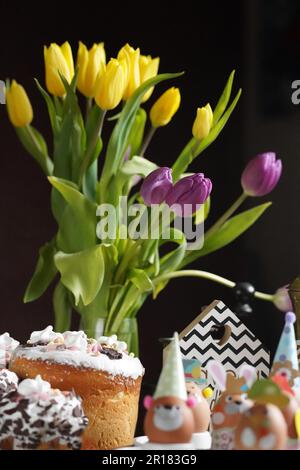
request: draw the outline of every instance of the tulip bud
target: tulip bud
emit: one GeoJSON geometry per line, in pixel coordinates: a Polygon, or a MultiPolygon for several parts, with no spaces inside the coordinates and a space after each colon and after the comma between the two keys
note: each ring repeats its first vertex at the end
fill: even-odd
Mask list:
{"type": "Polygon", "coordinates": [[[6,91],[6,101],[9,118],[12,124],[16,127],[24,127],[30,124],[33,118],[33,112],[32,107],[26,92],[22,85],[18,84],[14,79],[11,85],[6,91]]]}
{"type": "Polygon", "coordinates": [[[213,113],[209,103],[205,107],[199,108],[197,109],[197,113],[193,126],[192,131],[193,135],[197,140],[201,140],[207,137],[210,132],[213,122],[213,113]]]}
{"type": "Polygon", "coordinates": [[[44,45],[44,54],[46,78],[46,84],[48,91],[52,94],[56,96],[65,96],[65,88],[61,79],[60,76],[61,75],[65,78],[68,83],[70,83],[74,75],[74,66],[72,52],[70,45],[67,41],[61,46],[56,45],[58,44],[52,43],[48,48],[44,45]]]}
{"type": "Polygon", "coordinates": [[[276,160],[276,154],[272,152],[259,154],[250,161],[244,170],[241,178],[241,182],[244,192],[249,196],[263,196],[271,192],[277,184],[280,178],[282,170],[282,164],[281,160],[276,160]]]}
{"type": "Polygon", "coordinates": [[[78,54],[77,55],[78,79],[77,86],[80,92],[85,96],[89,98],[94,97],[95,89],[95,85],[98,75],[104,71],[104,65],[106,60],[105,56],[104,43],[94,44],[92,48],[88,51],[86,46],[81,42],[79,42],[78,54]]]}
{"type": "MultiPolygon", "coordinates": [[[[153,59],[152,58],[151,56],[147,56],[141,55],[140,58],[139,62],[140,72],[140,82],[141,84],[148,80],[148,79],[152,78],[156,76],[158,72],[159,63],[160,59],[158,57],[153,59]]],[[[150,97],[155,87],[151,87],[145,94],[143,97],[142,102],[146,102],[150,97]]]]}
{"type": "Polygon", "coordinates": [[[124,87],[126,86],[126,65],[124,61],[119,61],[115,59],[111,59],[108,64],[104,72],[100,74],[97,80],[95,90],[95,100],[98,106],[103,110],[110,110],[115,108],[119,104],[122,99],[124,91],[124,87]]]}
{"type": "Polygon", "coordinates": [[[131,96],[140,85],[140,70],[139,66],[140,50],[138,49],[134,49],[127,43],[119,52],[117,58],[119,61],[124,60],[127,66],[127,84],[124,91],[123,97],[125,100],[131,97],[131,96]]]}
{"type": "Polygon", "coordinates": [[[171,120],[177,111],[179,107],[181,98],[179,88],[172,87],[164,92],[156,102],[155,102],[150,111],[150,119],[153,127],[155,128],[167,125],[171,120]]]}
{"type": "Polygon", "coordinates": [[[279,288],[275,293],[273,297],[273,302],[276,307],[280,310],[284,312],[292,311],[293,307],[291,299],[288,292],[288,286],[284,286],[284,287],[279,288]]]}
{"type": "Polygon", "coordinates": [[[154,204],[160,204],[165,201],[168,194],[172,187],[172,179],[171,170],[167,167],[163,167],[155,170],[148,175],[143,182],[140,192],[145,204],[149,206],[149,205],[154,204]]]}
{"type": "Polygon", "coordinates": [[[211,192],[212,188],[212,184],[210,179],[204,177],[204,174],[200,173],[185,177],[176,183],[167,195],[166,202],[178,215],[185,216],[189,216],[195,213],[200,207],[200,205],[205,203],[211,192]]]}

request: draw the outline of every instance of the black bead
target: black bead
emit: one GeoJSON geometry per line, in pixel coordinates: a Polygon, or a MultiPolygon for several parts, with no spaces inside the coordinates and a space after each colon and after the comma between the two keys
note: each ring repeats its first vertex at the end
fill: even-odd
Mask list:
{"type": "Polygon", "coordinates": [[[235,295],[236,301],[235,309],[234,310],[238,317],[245,319],[250,316],[253,312],[252,308],[251,303],[254,298],[255,290],[254,286],[248,282],[238,282],[233,289],[235,295]]]}

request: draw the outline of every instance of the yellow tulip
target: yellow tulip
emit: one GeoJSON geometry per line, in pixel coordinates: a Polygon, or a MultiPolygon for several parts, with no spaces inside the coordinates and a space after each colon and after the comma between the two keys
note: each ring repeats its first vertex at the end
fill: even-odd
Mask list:
{"type": "Polygon", "coordinates": [[[125,100],[131,97],[135,90],[139,87],[140,83],[140,69],[139,65],[140,51],[139,49],[134,49],[127,43],[119,52],[117,57],[119,61],[124,60],[127,66],[127,84],[124,91],[123,97],[125,100]]]}
{"type": "Polygon", "coordinates": [[[46,72],[46,84],[48,91],[52,94],[56,96],[65,96],[65,89],[62,81],[60,77],[60,74],[70,83],[74,75],[74,66],[72,52],[69,42],[65,42],[62,46],[52,43],[48,48],[44,46],[45,74],[46,72]]]}
{"type": "Polygon", "coordinates": [[[122,99],[127,81],[127,69],[125,61],[119,61],[116,59],[111,59],[103,72],[99,76],[96,83],[95,92],[95,100],[98,106],[103,110],[110,110],[115,108],[119,104],[122,99]]]}
{"type": "Polygon", "coordinates": [[[106,61],[104,46],[103,42],[99,44],[94,44],[92,48],[88,51],[87,47],[81,42],[79,42],[78,54],[77,55],[78,79],[77,86],[80,92],[84,95],[89,98],[93,98],[95,91],[95,85],[98,74],[104,70],[103,64],[104,65],[106,61]]]}
{"type": "Polygon", "coordinates": [[[213,122],[213,113],[210,104],[208,104],[204,107],[200,108],[197,109],[197,114],[193,125],[192,132],[194,137],[198,140],[205,139],[203,138],[207,137],[210,132],[213,122]]]}
{"type": "Polygon", "coordinates": [[[172,87],[162,94],[159,99],[155,102],[150,111],[150,119],[153,127],[155,128],[167,125],[171,120],[174,115],[177,111],[179,107],[181,99],[180,92],[178,88],[172,87]]]}
{"type": "MultiPolygon", "coordinates": [[[[159,57],[152,59],[152,57],[151,56],[147,56],[141,55],[140,58],[139,62],[140,74],[140,82],[141,84],[148,80],[149,79],[154,77],[157,75],[159,66],[159,61],[160,61],[159,57]]],[[[143,102],[147,101],[150,97],[155,87],[151,87],[145,94],[142,100],[142,102],[143,102]]]]}
{"type": "Polygon", "coordinates": [[[30,124],[33,118],[33,112],[32,107],[26,92],[22,85],[18,84],[14,79],[11,85],[6,91],[6,102],[9,118],[12,124],[16,127],[24,127],[30,124]]]}

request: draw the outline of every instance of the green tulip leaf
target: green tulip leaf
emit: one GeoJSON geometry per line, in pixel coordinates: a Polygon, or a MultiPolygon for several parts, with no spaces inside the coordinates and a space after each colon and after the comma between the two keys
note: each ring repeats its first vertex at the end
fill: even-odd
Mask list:
{"type": "Polygon", "coordinates": [[[211,206],[211,200],[210,195],[205,202],[204,205],[204,207],[201,207],[195,214],[195,224],[198,225],[204,222],[207,218],[209,214],[211,206]]]}
{"type": "Polygon", "coordinates": [[[96,201],[96,191],[98,180],[98,165],[97,161],[103,148],[103,143],[99,133],[99,123],[101,123],[104,116],[103,111],[95,104],[89,113],[86,124],[86,151],[84,154],[81,166],[83,189],[84,194],[92,201],[96,201]]]}
{"type": "MultiPolygon", "coordinates": [[[[159,274],[161,275],[165,273],[171,272],[176,270],[184,258],[186,250],[187,244],[186,239],[184,235],[181,231],[177,229],[171,228],[167,238],[165,233],[163,233],[161,243],[160,241],[160,246],[168,242],[174,242],[178,244],[178,247],[165,255],[160,259],[159,274]]],[[[160,283],[155,285],[153,296],[154,300],[161,290],[165,288],[169,281],[163,281],[160,283]]],[[[154,266],[154,272],[153,272],[153,267],[147,269],[151,274],[155,272],[158,276],[158,273],[155,264],[154,266]]]]}
{"type": "Polygon", "coordinates": [[[137,175],[139,175],[145,178],[147,176],[153,171],[157,169],[158,167],[156,164],[143,157],[135,156],[133,156],[132,159],[125,162],[124,163],[120,171],[121,174],[130,177],[137,175]]]}
{"type": "Polygon", "coordinates": [[[235,240],[247,230],[259,219],[272,203],[268,202],[243,212],[231,218],[216,232],[205,237],[204,244],[202,249],[189,252],[181,264],[180,268],[192,262],[198,258],[221,249],[235,240]]]}
{"type": "Polygon", "coordinates": [[[54,134],[56,134],[59,130],[59,121],[57,118],[55,105],[51,97],[50,96],[43,87],[42,87],[37,79],[35,79],[36,84],[46,103],[48,110],[48,112],[52,129],[54,134]]]}
{"type": "Polygon", "coordinates": [[[143,108],[139,108],[137,111],[134,122],[130,131],[126,147],[127,149],[130,145],[131,150],[130,152],[130,156],[138,154],[142,144],[144,135],[145,126],[147,118],[147,113],[143,108]]]}
{"type": "Polygon", "coordinates": [[[96,215],[97,205],[89,200],[80,192],[71,185],[66,183],[65,181],[55,177],[50,177],[49,180],[52,185],[61,195],[67,203],[59,224],[59,229],[57,237],[57,245],[60,250],[69,253],[80,251],[93,246],[96,244],[96,231],[97,219],[96,215]]]}
{"type": "Polygon", "coordinates": [[[69,254],[61,252],[56,253],[55,258],[55,263],[57,268],[61,275],[61,281],[64,286],[71,291],[74,296],[76,306],[81,299],[85,306],[90,304],[95,298],[101,287],[104,277],[105,265],[101,245],[97,245],[81,252],[69,254]]]}
{"type": "Polygon", "coordinates": [[[90,304],[86,306],[80,301],[76,309],[84,318],[84,323],[91,324],[93,323],[93,319],[106,318],[108,313],[109,297],[110,297],[111,289],[112,279],[117,262],[117,258],[118,256],[116,247],[113,245],[108,245],[102,244],[102,250],[105,268],[104,269],[104,276],[102,284],[100,289],[96,297],[90,304]]]}
{"type": "Polygon", "coordinates": [[[39,256],[35,270],[32,278],[27,287],[24,297],[23,301],[26,303],[33,301],[40,297],[46,290],[56,275],[57,271],[54,261],[54,257],[56,250],[55,243],[55,239],[50,242],[45,244],[39,251],[39,256]]]}
{"type": "MultiPolygon", "coordinates": [[[[91,201],[95,201],[96,199],[96,192],[98,180],[98,163],[96,159],[89,167],[86,171],[83,176],[82,189],[84,195],[91,201]]],[[[102,145],[102,141],[99,139],[96,152],[100,151],[102,150],[99,150],[102,145]]]]}
{"type": "Polygon", "coordinates": [[[231,95],[234,78],[235,74],[235,70],[233,70],[230,75],[226,84],[226,85],[213,113],[213,124],[216,125],[222,116],[226,109],[230,99],[231,95]]]}
{"type": "Polygon", "coordinates": [[[62,122],[60,131],[54,139],[54,151],[53,155],[54,161],[54,175],[60,178],[64,178],[70,180],[72,176],[72,147],[71,147],[73,128],[73,122],[74,122],[72,114],[68,113],[64,118],[62,122]]]}
{"type": "Polygon", "coordinates": [[[70,293],[60,281],[55,288],[53,295],[53,306],[55,317],[55,331],[60,332],[64,332],[70,329],[71,322],[71,318],[72,306],[70,302],[70,293]]]}
{"type": "Polygon", "coordinates": [[[152,291],[153,289],[153,285],[151,280],[144,270],[140,269],[131,269],[129,274],[129,278],[132,282],[142,293],[152,291]]]}

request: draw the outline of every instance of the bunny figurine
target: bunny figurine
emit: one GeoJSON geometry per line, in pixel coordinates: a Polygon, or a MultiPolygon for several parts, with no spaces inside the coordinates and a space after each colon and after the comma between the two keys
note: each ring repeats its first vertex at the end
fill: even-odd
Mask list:
{"type": "Polygon", "coordinates": [[[246,396],[247,390],[257,378],[256,370],[252,366],[244,365],[239,372],[239,378],[235,377],[232,373],[226,371],[222,363],[212,360],[207,365],[207,370],[214,380],[222,393],[217,400],[213,408],[211,421],[212,427],[212,449],[219,450],[232,450],[233,446],[235,429],[239,422],[242,412],[251,407],[252,403],[246,396]]]}

